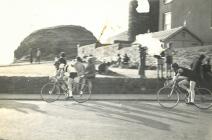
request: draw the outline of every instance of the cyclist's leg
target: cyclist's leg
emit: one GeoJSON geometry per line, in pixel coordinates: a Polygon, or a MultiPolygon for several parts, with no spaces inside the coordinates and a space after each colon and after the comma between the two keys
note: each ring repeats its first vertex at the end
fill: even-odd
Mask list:
{"type": "Polygon", "coordinates": [[[69,91],[69,97],[70,97],[74,96],[72,94],[72,89],[73,81],[74,79],[69,77],[67,81],[67,83],[69,91]]]}
{"type": "Polygon", "coordinates": [[[85,78],[81,78],[80,81],[81,83],[80,94],[83,94],[83,90],[86,83],[86,79],[85,78]]]}
{"type": "Polygon", "coordinates": [[[77,88],[77,92],[78,90],[80,94],[83,94],[83,91],[82,93],[85,83],[86,83],[86,79],[82,77],[76,77],[75,80],[76,83],[80,83],[76,85],[80,87],[75,87],[77,88]]]}
{"type": "Polygon", "coordinates": [[[161,66],[161,77],[163,78],[164,77],[163,74],[163,63],[161,66]]]}
{"type": "Polygon", "coordinates": [[[91,92],[92,90],[93,84],[92,83],[92,79],[87,79],[88,86],[90,90],[91,92]]]}
{"type": "Polygon", "coordinates": [[[160,76],[160,72],[159,74],[160,70],[160,65],[158,63],[157,68],[157,77],[159,80],[160,76]]]}
{"type": "Polygon", "coordinates": [[[178,86],[185,90],[189,93],[190,89],[188,88],[189,84],[189,81],[186,79],[182,79],[178,82],[178,86]]]}
{"type": "Polygon", "coordinates": [[[191,98],[191,102],[194,103],[195,93],[195,89],[194,91],[196,84],[196,82],[194,81],[190,81],[190,86],[191,98]]]}

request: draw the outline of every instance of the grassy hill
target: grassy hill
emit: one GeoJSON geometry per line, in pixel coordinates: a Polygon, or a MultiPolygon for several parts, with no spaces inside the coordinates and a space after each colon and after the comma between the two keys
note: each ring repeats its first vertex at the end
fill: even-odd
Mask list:
{"type": "Polygon", "coordinates": [[[97,41],[93,34],[89,31],[83,27],[79,26],[69,25],[65,25],[63,26],[58,26],[39,30],[32,33],[23,40],[18,48],[15,50],[14,55],[17,61],[21,61],[20,60],[24,61],[29,61],[29,56],[31,49],[34,56],[36,55],[36,49],[39,48],[41,49],[41,59],[44,60],[53,60],[55,56],[59,54],[62,50],[63,51],[67,53],[67,58],[72,58],[76,56],[77,54],[77,46],[78,44],[83,45],[91,44],[96,42],[97,41]]]}

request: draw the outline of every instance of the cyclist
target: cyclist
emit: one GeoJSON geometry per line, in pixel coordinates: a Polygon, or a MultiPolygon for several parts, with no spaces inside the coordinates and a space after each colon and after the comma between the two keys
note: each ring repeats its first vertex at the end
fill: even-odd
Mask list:
{"type": "Polygon", "coordinates": [[[90,90],[92,90],[92,88],[93,84],[92,86],[93,78],[94,80],[96,75],[95,62],[94,63],[95,59],[94,57],[89,57],[87,61],[88,61],[88,63],[86,67],[85,68],[85,72],[84,77],[86,77],[88,84],[90,90]]]}
{"type": "Polygon", "coordinates": [[[173,62],[172,67],[175,73],[175,76],[173,78],[172,83],[177,80],[179,81],[178,83],[179,87],[180,87],[186,90],[189,94],[187,100],[188,98],[187,104],[189,104],[193,105],[194,103],[195,93],[194,89],[196,85],[197,79],[193,71],[192,70],[187,68],[181,67],[176,63],[174,63],[173,62]],[[183,76],[183,78],[179,79],[178,80],[179,76],[183,76]]]}
{"type": "Polygon", "coordinates": [[[55,65],[56,70],[60,70],[59,69],[60,64],[62,64],[66,65],[67,64],[66,57],[65,59],[66,54],[63,52],[62,51],[59,55],[59,58],[56,58],[55,61],[54,65],[55,65]]]}
{"type": "MultiPolygon", "coordinates": [[[[68,98],[72,98],[72,88],[73,80],[74,80],[78,83],[85,83],[85,79],[84,78],[80,78],[84,75],[85,71],[85,67],[82,62],[82,59],[80,57],[76,57],[76,60],[73,60],[71,63],[71,65],[67,65],[65,69],[65,72],[69,73],[69,75],[65,77],[66,79],[69,90],[69,94],[68,98]]],[[[83,86],[79,87],[81,88],[80,90],[80,94],[83,94],[82,91],[83,86]]]]}

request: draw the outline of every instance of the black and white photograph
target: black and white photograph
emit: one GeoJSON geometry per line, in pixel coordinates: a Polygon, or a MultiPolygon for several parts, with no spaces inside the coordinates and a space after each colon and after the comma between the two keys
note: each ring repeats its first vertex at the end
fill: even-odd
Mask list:
{"type": "Polygon", "coordinates": [[[0,15],[1,19],[0,26],[0,140],[212,140],[212,48],[212,0],[0,0],[0,15]]]}

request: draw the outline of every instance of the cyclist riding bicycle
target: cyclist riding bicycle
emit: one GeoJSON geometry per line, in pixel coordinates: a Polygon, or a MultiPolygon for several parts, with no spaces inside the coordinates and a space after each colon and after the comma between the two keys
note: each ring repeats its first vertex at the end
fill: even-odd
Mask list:
{"type": "Polygon", "coordinates": [[[62,64],[66,65],[67,64],[66,57],[65,59],[66,54],[63,52],[61,52],[60,55],[60,57],[56,60],[54,64],[56,68],[56,70],[60,70],[59,69],[60,64],[62,64]]]}
{"type": "Polygon", "coordinates": [[[176,63],[173,63],[172,65],[173,71],[174,69],[175,75],[171,83],[175,82],[177,79],[178,85],[178,86],[185,90],[189,93],[187,100],[187,104],[189,104],[193,105],[194,103],[195,94],[195,90],[194,90],[196,85],[197,79],[193,71],[192,70],[187,68],[181,67],[176,63]],[[180,79],[179,77],[180,75],[180,79]]]}
{"type": "MultiPolygon", "coordinates": [[[[75,82],[85,84],[85,79],[81,77],[84,75],[85,71],[85,66],[83,65],[82,60],[80,57],[76,57],[76,58],[73,62],[72,60],[72,64],[67,68],[66,72],[70,73],[69,74],[68,81],[69,93],[69,97],[72,98],[72,88],[73,80],[75,80],[75,82]]],[[[80,87],[80,93],[78,94],[82,95],[84,93],[82,92],[83,86],[80,87]]]]}

